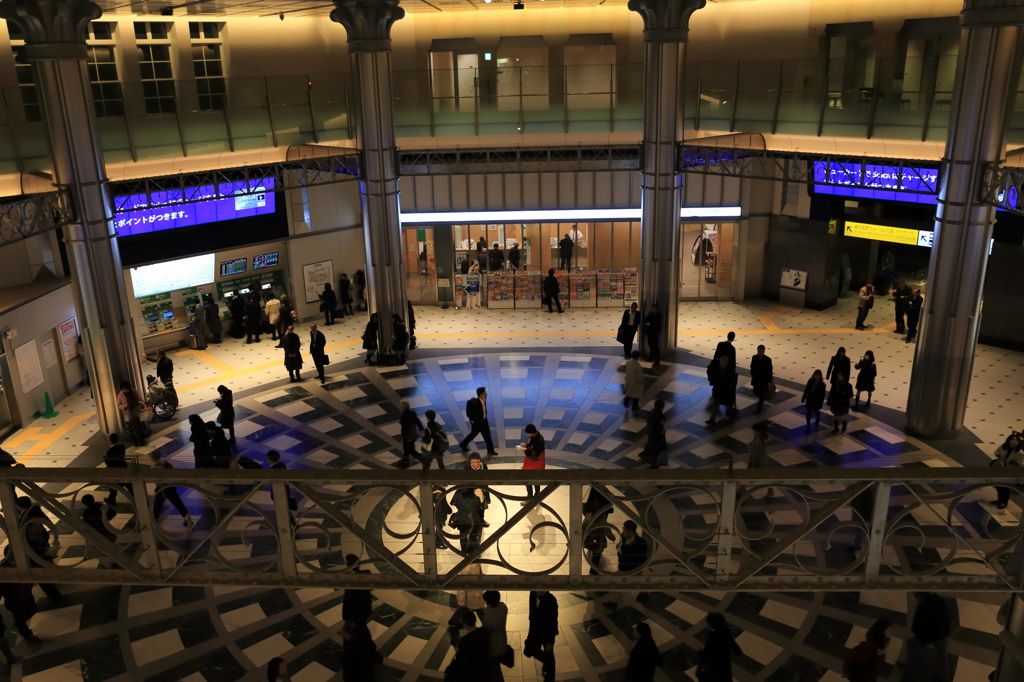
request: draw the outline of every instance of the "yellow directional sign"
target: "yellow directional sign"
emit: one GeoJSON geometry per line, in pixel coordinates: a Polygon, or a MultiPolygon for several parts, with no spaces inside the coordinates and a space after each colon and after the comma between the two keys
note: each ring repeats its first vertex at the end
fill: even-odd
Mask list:
{"type": "Polygon", "coordinates": [[[844,229],[844,236],[918,246],[919,240],[919,230],[874,224],[846,221],[844,229]]]}

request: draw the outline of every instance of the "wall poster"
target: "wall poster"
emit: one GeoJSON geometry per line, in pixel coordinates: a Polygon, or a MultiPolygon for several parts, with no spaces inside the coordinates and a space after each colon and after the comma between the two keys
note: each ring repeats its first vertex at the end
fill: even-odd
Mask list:
{"type": "Polygon", "coordinates": [[[329,260],[325,261],[303,265],[303,278],[305,293],[305,303],[313,303],[319,301],[319,297],[323,290],[323,285],[327,283],[334,284],[333,265],[333,261],[329,260]]]}
{"type": "Polygon", "coordinates": [[[44,382],[35,340],[31,340],[15,349],[15,356],[23,391],[27,393],[44,382]]]}
{"type": "Polygon", "coordinates": [[[61,345],[61,349],[65,364],[69,364],[78,357],[77,344],[79,335],[76,318],[72,318],[58,326],[58,334],[61,345]]]}
{"type": "Polygon", "coordinates": [[[55,366],[57,363],[57,358],[55,350],[55,345],[53,339],[49,339],[41,343],[44,364],[47,368],[55,366]]]}

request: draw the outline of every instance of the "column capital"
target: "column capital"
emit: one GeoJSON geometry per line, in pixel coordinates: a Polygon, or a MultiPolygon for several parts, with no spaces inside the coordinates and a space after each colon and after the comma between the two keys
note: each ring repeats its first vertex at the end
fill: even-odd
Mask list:
{"type": "Polygon", "coordinates": [[[348,35],[348,45],[350,52],[370,52],[391,51],[390,31],[393,24],[405,16],[405,11],[399,5],[400,0],[334,0],[335,9],[330,13],[331,20],[344,25],[348,35]]]}
{"type": "Polygon", "coordinates": [[[641,15],[644,23],[644,36],[645,42],[687,42],[689,20],[692,13],[706,5],[706,0],[629,0],[628,9],[641,15]]]}
{"type": "Polygon", "coordinates": [[[17,24],[24,34],[27,45],[26,56],[30,61],[53,59],[85,59],[87,55],[86,46],[86,33],[89,22],[100,17],[102,10],[90,0],[3,0],[0,4],[0,17],[17,24]]]}
{"type": "Polygon", "coordinates": [[[961,18],[961,24],[964,28],[981,27],[1020,26],[1024,25],[1024,0],[965,0],[961,18]]]}

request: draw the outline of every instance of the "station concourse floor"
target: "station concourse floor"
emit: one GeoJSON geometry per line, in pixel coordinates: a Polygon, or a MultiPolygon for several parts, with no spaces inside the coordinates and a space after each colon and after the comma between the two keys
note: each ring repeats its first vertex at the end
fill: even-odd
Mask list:
{"type": "MultiPolygon", "coordinates": [[[[497,456],[491,468],[519,468],[514,449],[527,422],[536,422],[548,443],[548,468],[634,468],[648,403],[637,418],[621,408],[621,347],[614,339],[622,309],[569,309],[562,315],[520,310],[464,310],[416,307],[418,345],[404,367],[370,367],[363,363],[360,342],[365,313],[324,328],[332,362],[325,387],[316,382],[307,358],[301,384],[288,383],[280,352],[267,336],[257,345],[230,338],[203,351],[171,351],[182,408],[171,422],[154,423],[150,442],[179,467],[193,466],[184,419],[192,411],[213,420],[217,385],[233,388],[238,415],[239,452],[264,462],[267,449],[279,449],[289,468],[393,468],[399,451],[394,404],[405,398],[420,412],[433,407],[455,443],[468,429],[460,409],[477,385],[489,385],[497,456]]],[[[774,424],[768,452],[775,466],[981,466],[1010,429],[1021,427],[1015,413],[1024,376],[1024,353],[979,346],[964,433],[954,442],[925,442],[901,432],[913,347],[893,332],[890,303],[871,312],[868,331],[853,331],[854,296],[825,311],[794,310],[766,301],[682,303],[678,352],[656,369],[644,362],[649,394],[666,396],[672,467],[719,468],[732,458],[743,467],[752,424],[765,418],[774,424]],[[879,367],[871,410],[854,411],[848,433],[833,436],[826,425],[805,436],[798,397],[812,370],[825,368],[839,345],[854,359],[872,349],[879,367]],[[703,371],[718,341],[735,330],[738,366],[744,370],[759,343],[773,359],[779,394],[760,416],[754,414],[755,399],[741,375],[737,420],[705,429],[709,392],[703,371]]],[[[38,591],[40,612],[31,623],[44,642],[32,646],[19,638],[14,650],[25,660],[0,671],[0,678],[30,682],[77,680],[256,680],[270,657],[285,656],[294,681],[339,680],[341,592],[327,589],[266,590],[243,587],[68,587],[70,605],[54,609],[38,591]]],[[[737,681],[839,682],[842,655],[877,617],[888,616],[897,624],[888,662],[900,661],[914,602],[908,593],[667,593],[610,608],[599,593],[558,593],[561,632],[555,646],[560,680],[595,682],[619,680],[629,644],[630,624],[646,618],[667,661],[656,680],[691,680],[705,613],[718,609],[743,632],[738,641],[745,654],[733,662],[737,681]]],[[[445,628],[456,602],[453,593],[377,590],[370,628],[385,661],[378,680],[438,680],[451,655],[445,628]]],[[[37,420],[8,437],[2,445],[30,467],[100,466],[104,449],[87,387],[58,404],[58,418],[37,420]]],[[[955,628],[950,644],[955,682],[982,682],[997,662],[1000,594],[949,594],[955,628]]],[[[509,682],[540,680],[539,665],[519,653],[526,628],[526,595],[502,593],[509,606],[509,642],[517,649],[516,666],[503,672],[509,682]]],[[[1002,527],[1019,524],[1024,501],[1016,494],[1006,510],[996,510],[987,491],[972,502],[1002,527]]],[[[882,680],[905,680],[901,668],[889,665],[882,680]]],[[[453,452],[448,465],[461,465],[463,457],[453,452]]]]}

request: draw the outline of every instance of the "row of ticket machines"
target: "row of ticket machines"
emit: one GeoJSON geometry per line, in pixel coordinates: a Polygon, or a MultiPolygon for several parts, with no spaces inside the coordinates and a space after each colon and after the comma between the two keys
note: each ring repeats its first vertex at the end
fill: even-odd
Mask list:
{"type": "MultiPolygon", "coordinates": [[[[212,293],[198,294],[181,297],[181,303],[175,302],[177,292],[172,292],[171,298],[143,307],[142,314],[146,335],[186,329],[196,313],[196,308],[212,300],[212,293]]],[[[255,287],[252,285],[224,291],[220,309],[221,317],[226,318],[230,316],[229,307],[231,301],[236,294],[246,298],[255,287]]],[[[266,282],[259,285],[261,297],[265,302],[274,292],[274,282],[266,282]]]]}

